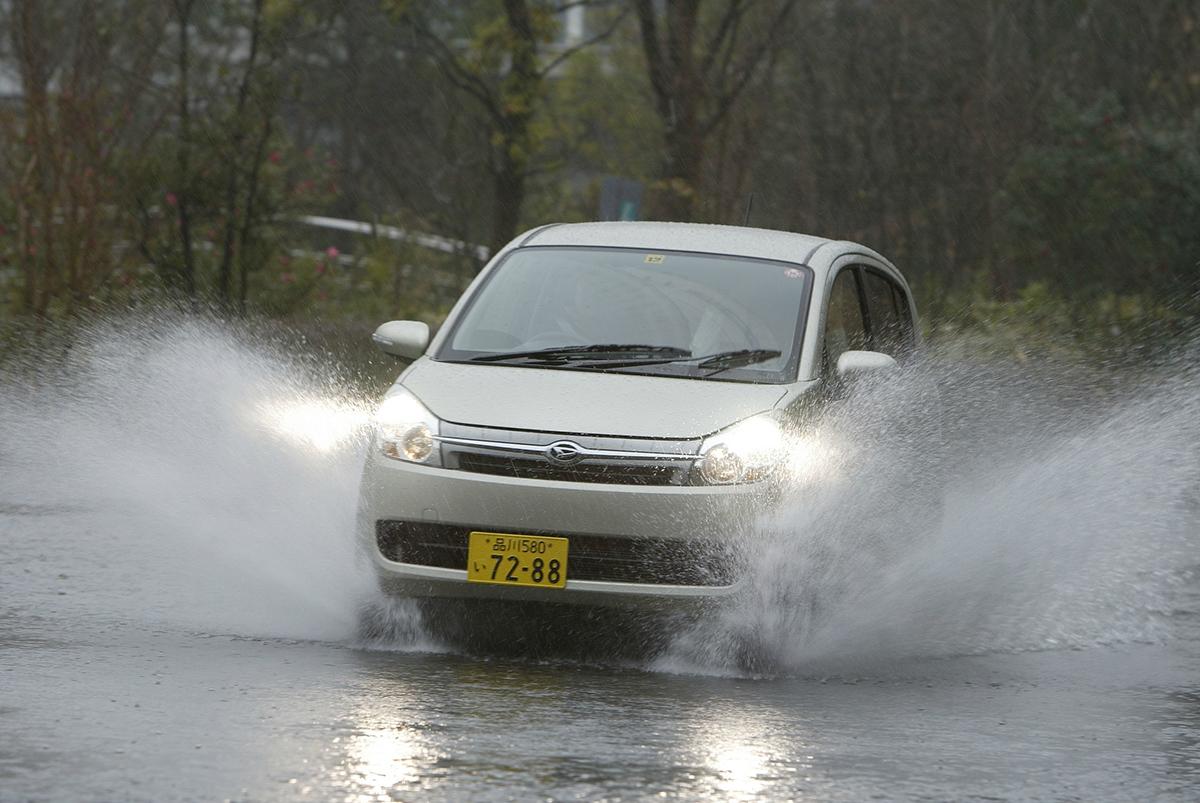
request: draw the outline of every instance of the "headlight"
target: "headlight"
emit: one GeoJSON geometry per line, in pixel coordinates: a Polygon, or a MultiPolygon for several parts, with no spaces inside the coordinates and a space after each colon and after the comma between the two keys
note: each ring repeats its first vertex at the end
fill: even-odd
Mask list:
{"type": "Polygon", "coordinates": [[[439,431],[439,420],[409,391],[401,387],[395,387],[384,400],[376,413],[377,441],[382,454],[393,459],[429,465],[441,465],[441,456],[436,439],[439,431]]]}
{"type": "Polygon", "coordinates": [[[784,436],[778,421],[766,414],[761,414],[733,425],[709,438],[702,443],[698,466],[700,478],[707,484],[717,485],[755,482],[766,478],[776,469],[784,454],[784,436]]]}

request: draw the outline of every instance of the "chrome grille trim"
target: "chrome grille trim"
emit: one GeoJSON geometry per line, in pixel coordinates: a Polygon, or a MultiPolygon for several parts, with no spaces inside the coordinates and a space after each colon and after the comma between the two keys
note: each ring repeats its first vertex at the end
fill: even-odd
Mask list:
{"type": "Polygon", "coordinates": [[[622,468],[629,468],[628,485],[686,485],[692,468],[697,459],[701,441],[697,439],[643,439],[556,432],[537,432],[479,427],[443,422],[437,439],[443,454],[443,464],[446,468],[539,479],[624,484],[621,475],[622,468]],[[568,440],[578,448],[578,457],[570,466],[558,464],[547,456],[548,447],[568,440]],[[486,470],[472,457],[492,459],[486,470]],[[508,464],[495,462],[506,457],[512,459],[508,464]],[[650,466],[658,467],[661,471],[648,471],[650,466]]]}
{"type": "MultiPolygon", "coordinates": [[[[677,454],[657,452],[643,452],[620,450],[605,450],[589,448],[579,445],[579,454],[584,458],[607,458],[617,460],[664,460],[679,461],[684,458],[689,462],[696,459],[696,455],[686,456],[677,454]]],[[[522,444],[442,436],[438,436],[434,439],[444,444],[471,446],[492,451],[544,454],[549,445],[522,444]]],[[[572,438],[559,436],[552,443],[572,438]]]]}

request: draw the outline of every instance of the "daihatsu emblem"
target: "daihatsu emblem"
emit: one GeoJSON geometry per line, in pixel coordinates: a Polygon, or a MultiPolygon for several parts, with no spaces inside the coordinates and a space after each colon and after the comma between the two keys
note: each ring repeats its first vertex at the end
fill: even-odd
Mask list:
{"type": "Polygon", "coordinates": [[[584,456],[582,448],[573,442],[563,440],[553,443],[546,447],[545,453],[550,461],[563,466],[573,465],[581,460],[584,456]]]}

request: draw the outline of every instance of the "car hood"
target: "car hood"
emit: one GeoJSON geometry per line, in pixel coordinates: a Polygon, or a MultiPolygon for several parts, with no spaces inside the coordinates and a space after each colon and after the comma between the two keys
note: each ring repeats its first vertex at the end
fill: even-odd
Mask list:
{"type": "Polygon", "coordinates": [[[743,418],[772,408],[788,392],[785,386],[568,370],[439,362],[424,358],[413,365],[399,380],[442,420],[468,425],[553,432],[655,438],[692,438],[705,436],[743,418]]]}

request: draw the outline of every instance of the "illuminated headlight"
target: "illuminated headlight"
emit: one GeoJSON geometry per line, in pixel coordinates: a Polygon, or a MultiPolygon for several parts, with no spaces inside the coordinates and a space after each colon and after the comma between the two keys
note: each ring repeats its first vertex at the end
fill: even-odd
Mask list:
{"type": "Polygon", "coordinates": [[[750,483],[765,479],[777,468],[785,453],[784,435],[778,422],[766,414],[752,417],[731,426],[705,440],[702,445],[698,464],[699,474],[704,483],[716,485],[725,484],[750,483]]]}
{"type": "Polygon", "coordinates": [[[377,442],[383,455],[393,459],[429,465],[441,465],[441,457],[436,438],[439,431],[439,421],[413,394],[401,387],[396,387],[385,397],[376,414],[377,442]]]}

